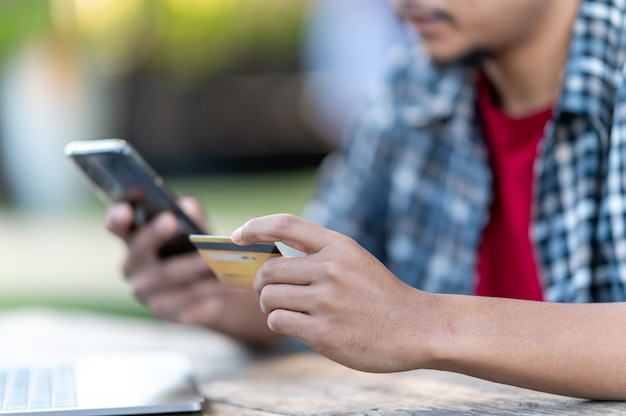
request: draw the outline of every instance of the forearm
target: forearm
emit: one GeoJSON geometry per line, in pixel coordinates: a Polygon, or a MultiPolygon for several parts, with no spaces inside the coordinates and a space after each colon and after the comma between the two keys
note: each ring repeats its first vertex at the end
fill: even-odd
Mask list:
{"type": "Polygon", "coordinates": [[[560,304],[450,295],[441,295],[436,303],[440,311],[439,334],[435,334],[437,345],[433,367],[462,373],[498,382],[564,395],[594,399],[626,399],[626,325],[623,320],[626,315],[626,304],[560,304]]]}
{"type": "Polygon", "coordinates": [[[253,219],[233,233],[232,240],[241,245],[278,240],[310,255],[269,259],[258,271],[254,285],[263,312],[268,314],[268,325],[274,331],[301,340],[323,355],[348,367],[371,372],[387,372],[426,368],[454,371],[498,382],[559,394],[596,399],[626,399],[626,303],[573,305],[454,295],[432,295],[413,288],[400,281],[381,263],[353,240],[297,217],[284,214],[253,219]]]}

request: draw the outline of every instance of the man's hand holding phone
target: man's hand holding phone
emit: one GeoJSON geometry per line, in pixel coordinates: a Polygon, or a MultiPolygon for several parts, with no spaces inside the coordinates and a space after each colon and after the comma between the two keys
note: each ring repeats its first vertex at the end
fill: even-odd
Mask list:
{"type": "Polygon", "coordinates": [[[205,326],[246,342],[258,344],[277,337],[267,326],[263,315],[260,310],[258,296],[254,291],[237,289],[225,286],[216,279],[212,271],[189,240],[189,234],[203,232],[207,229],[202,207],[196,198],[190,197],[178,198],[163,180],[128,142],[118,139],[70,142],[65,149],[66,155],[72,159],[83,172],[97,194],[105,203],[110,204],[105,220],[106,228],[124,241],[127,248],[123,271],[137,297],[145,303],[157,317],[171,321],[205,326]]]}

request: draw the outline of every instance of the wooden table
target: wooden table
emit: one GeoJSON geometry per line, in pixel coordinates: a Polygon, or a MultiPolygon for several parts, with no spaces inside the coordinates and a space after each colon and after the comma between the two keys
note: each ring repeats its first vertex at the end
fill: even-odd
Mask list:
{"type": "Polygon", "coordinates": [[[210,400],[208,415],[225,415],[262,416],[269,415],[517,415],[611,415],[626,414],[626,403],[612,402],[594,402],[541,393],[502,385],[452,373],[422,370],[398,374],[370,374],[353,371],[314,354],[299,354],[256,363],[229,376],[203,383],[202,390],[210,400]]]}
{"type": "Polygon", "coordinates": [[[323,415],[569,415],[626,415],[626,402],[595,402],[542,393],[498,384],[452,373],[423,370],[392,374],[369,374],[348,369],[313,353],[302,353],[270,357],[261,357],[224,337],[196,328],[143,320],[43,310],[29,310],[0,314],[0,354],[35,351],[43,345],[69,352],[162,347],[182,350],[191,357],[196,370],[198,386],[208,400],[206,414],[218,416],[323,415]]]}

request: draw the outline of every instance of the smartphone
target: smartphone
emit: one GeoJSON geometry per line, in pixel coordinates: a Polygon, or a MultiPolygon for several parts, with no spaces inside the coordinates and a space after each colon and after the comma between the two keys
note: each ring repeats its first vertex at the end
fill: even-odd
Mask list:
{"type": "Polygon", "coordinates": [[[133,224],[135,228],[140,228],[162,211],[171,211],[178,219],[178,228],[173,238],[159,249],[158,255],[162,258],[194,251],[196,247],[189,241],[189,235],[205,232],[187,216],[178,205],[176,195],[127,141],[119,139],[104,139],[98,140],[72,141],[64,148],[66,156],[73,160],[86,176],[99,198],[106,203],[125,201],[132,205],[134,212],[133,224]]]}

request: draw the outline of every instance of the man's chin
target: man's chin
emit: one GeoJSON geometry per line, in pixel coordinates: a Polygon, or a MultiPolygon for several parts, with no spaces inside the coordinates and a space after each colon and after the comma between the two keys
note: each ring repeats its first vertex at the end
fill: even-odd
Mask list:
{"type": "Polygon", "coordinates": [[[462,55],[452,56],[445,56],[433,54],[430,55],[432,64],[438,67],[463,66],[473,68],[477,68],[482,66],[486,60],[490,59],[491,54],[483,49],[476,48],[462,55]]]}

